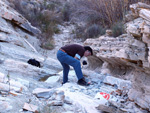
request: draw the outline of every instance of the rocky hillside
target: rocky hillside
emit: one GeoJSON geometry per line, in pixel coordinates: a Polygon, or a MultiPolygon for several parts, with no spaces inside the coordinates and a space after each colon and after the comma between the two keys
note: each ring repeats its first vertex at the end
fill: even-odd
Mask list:
{"type": "MultiPolygon", "coordinates": [[[[149,50],[150,38],[150,15],[149,17],[150,11],[150,6],[140,2],[139,3],[130,5],[131,11],[132,11],[130,14],[126,15],[126,31],[127,33],[122,35],[118,37],[112,37],[111,34],[111,30],[106,30],[107,34],[96,39],[90,39],[86,40],[85,44],[91,45],[93,48],[95,52],[95,56],[101,61],[100,67],[102,67],[100,69],[102,73],[108,73],[119,78],[123,78],[126,80],[130,80],[132,83],[132,88],[128,91],[129,100],[133,101],[135,103],[142,108],[145,109],[149,111],[150,109],[150,105],[149,107],[150,99],[149,101],[150,95],[149,96],[150,86],[149,82],[150,78],[150,54],[149,50]]],[[[90,60],[94,66],[95,62],[94,63],[90,60]]],[[[126,86],[123,87],[126,88],[126,86]]]]}
{"type": "MultiPolygon", "coordinates": [[[[114,112],[124,113],[128,112],[135,113],[146,113],[150,112],[149,88],[150,71],[149,70],[149,20],[150,6],[140,3],[131,5],[132,14],[127,15],[126,31],[128,32],[118,37],[111,37],[111,31],[107,30],[107,34],[96,39],[87,39],[84,43],[85,45],[89,45],[93,48],[95,56],[87,59],[88,65],[82,67],[85,78],[90,79],[91,85],[87,87],[77,85],[77,81],[75,73],[71,68],[69,75],[69,82],[62,86],[62,68],[58,61],[56,60],[55,55],[59,47],[66,44],[78,42],[77,40],[69,39],[70,31],[75,27],[72,25],[59,26],[62,31],[60,34],[54,35],[56,49],[49,51],[43,50],[40,46],[40,42],[35,34],[40,35],[41,31],[31,25],[30,22],[15,10],[6,4],[8,3],[1,0],[0,3],[0,57],[0,113],[33,113],[31,112],[39,113],[100,113],[105,112],[116,113],[114,112]],[[27,63],[29,59],[35,59],[40,62],[41,66],[39,67],[34,66],[27,63]]],[[[82,42],[78,41],[81,45],[82,42]]]]}

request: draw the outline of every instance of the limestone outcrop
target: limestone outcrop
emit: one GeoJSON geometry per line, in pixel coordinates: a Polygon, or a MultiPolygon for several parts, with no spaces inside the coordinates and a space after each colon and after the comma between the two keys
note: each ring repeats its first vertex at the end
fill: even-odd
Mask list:
{"type": "MultiPolygon", "coordinates": [[[[34,34],[39,33],[41,32],[36,28],[31,25],[23,16],[3,2],[4,1],[0,1],[0,12],[1,10],[0,17],[0,69],[1,67],[0,74],[0,80],[2,85],[1,85],[0,89],[3,90],[8,91],[9,87],[8,82],[13,79],[17,79],[14,77],[19,76],[26,75],[27,78],[27,76],[34,77],[37,79],[46,75],[50,76],[54,74],[59,70],[61,70],[61,66],[60,66],[59,62],[54,59],[50,58],[47,56],[40,53],[39,54],[40,46],[40,42],[33,33],[34,34]],[[41,63],[41,68],[33,66],[26,62],[30,59],[35,59],[41,63]],[[12,79],[8,80],[8,78],[9,77],[12,79]],[[25,32],[24,29],[27,31],[29,32],[25,32]],[[5,88],[6,85],[6,90],[5,88]]],[[[22,86],[17,86],[17,87],[12,85],[12,90],[18,91],[22,86]]]]}
{"type": "MultiPolygon", "coordinates": [[[[113,37],[108,35],[107,34],[96,39],[87,39],[84,43],[85,45],[89,45],[94,49],[95,57],[96,57],[103,62],[100,66],[102,68],[98,69],[103,73],[109,73],[112,75],[126,79],[132,81],[132,87],[129,92],[128,94],[130,99],[140,106],[145,109],[150,110],[150,101],[148,101],[150,84],[149,85],[150,75],[150,49],[149,51],[150,45],[150,5],[148,5],[140,2],[135,4],[130,5],[130,6],[132,13],[126,15],[126,25],[125,23],[126,34],[117,37],[113,37]]],[[[89,60],[91,63],[92,65],[92,60],[89,60]]]]}
{"type": "MultiPolygon", "coordinates": [[[[35,97],[30,91],[33,88],[38,86],[41,87],[50,87],[50,85],[39,84],[39,79],[40,79],[45,76],[49,76],[56,75],[57,72],[62,68],[58,61],[49,57],[50,56],[46,56],[44,52],[41,55],[40,51],[43,48],[40,48],[40,42],[35,35],[35,34],[39,34],[41,31],[31,25],[30,22],[15,10],[6,4],[5,1],[0,0],[0,103],[1,107],[0,108],[0,112],[6,113],[10,112],[15,113],[20,112],[21,106],[24,110],[23,106],[24,104],[30,98],[30,94],[33,101],[35,97]],[[40,62],[41,66],[40,68],[29,64],[26,62],[30,59],[35,59],[40,62]],[[10,95],[10,97],[7,96],[10,95]],[[25,95],[27,94],[28,96],[25,95]],[[5,96],[4,98],[2,97],[5,96]],[[18,97],[16,98],[13,97],[18,97]]],[[[39,102],[34,101],[34,105],[39,102]]]]}
{"type": "Polygon", "coordinates": [[[31,33],[35,34],[39,34],[41,31],[35,27],[32,26],[28,21],[29,20],[27,20],[21,15],[16,11],[3,2],[1,0],[0,3],[0,8],[1,6],[0,11],[1,12],[0,15],[1,17],[7,20],[12,21],[14,21],[12,22],[24,29],[31,33]]]}

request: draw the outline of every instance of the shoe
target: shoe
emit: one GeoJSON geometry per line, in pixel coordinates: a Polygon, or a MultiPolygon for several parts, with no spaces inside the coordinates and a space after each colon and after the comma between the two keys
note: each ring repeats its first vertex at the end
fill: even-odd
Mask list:
{"type": "Polygon", "coordinates": [[[77,81],[79,82],[76,82],[80,85],[85,86],[89,86],[91,84],[87,82],[86,82],[85,78],[83,78],[77,81]]]}
{"type": "Polygon", "coordinates": [[[68,82],[69,81],[65,82],[61,82],[62,85],[68,82]]]}

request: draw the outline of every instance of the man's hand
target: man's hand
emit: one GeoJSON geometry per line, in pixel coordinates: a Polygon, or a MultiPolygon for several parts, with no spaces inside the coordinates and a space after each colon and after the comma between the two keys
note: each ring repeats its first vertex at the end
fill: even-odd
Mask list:
{"type": "Polygon", "coordinates": [[[76,57],[74,57],[75,59],[79,60],[81,60],[76,57]]]}

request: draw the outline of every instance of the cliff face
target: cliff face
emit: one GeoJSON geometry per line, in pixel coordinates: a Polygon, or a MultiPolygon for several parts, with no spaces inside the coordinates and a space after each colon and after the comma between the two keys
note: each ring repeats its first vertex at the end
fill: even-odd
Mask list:
{"type": "MultiPolygon", "coordinates": [[[[95,53],[95,57],[101,62],[99,71],[103,73],[109,73],[114,76],[121,78],[127,79],[132,81],[132,87],[129,92],[128,95],[129,95],[129,99],[132,100],[140,106],[145,109],[149,109],[150,107],[149,105],[150,101],[149,99],[150,95],[149,93],[150,89],[150,81],[149,83],[150,77],[150,54],[149,50],[150,42],[150,6],[140,2],[130,6],[132,13],[126,15],[126,25],[125,23],[126,34],[124,34],[118,37],[112,37],[107,34],[96,39],[87,39],[84,43],[89,45],[93,48],[95,53]]],[[[94,58],[93,60],[89,60],[90,63],[94,65],[95,61],[93,64],[94,58]]]]}

